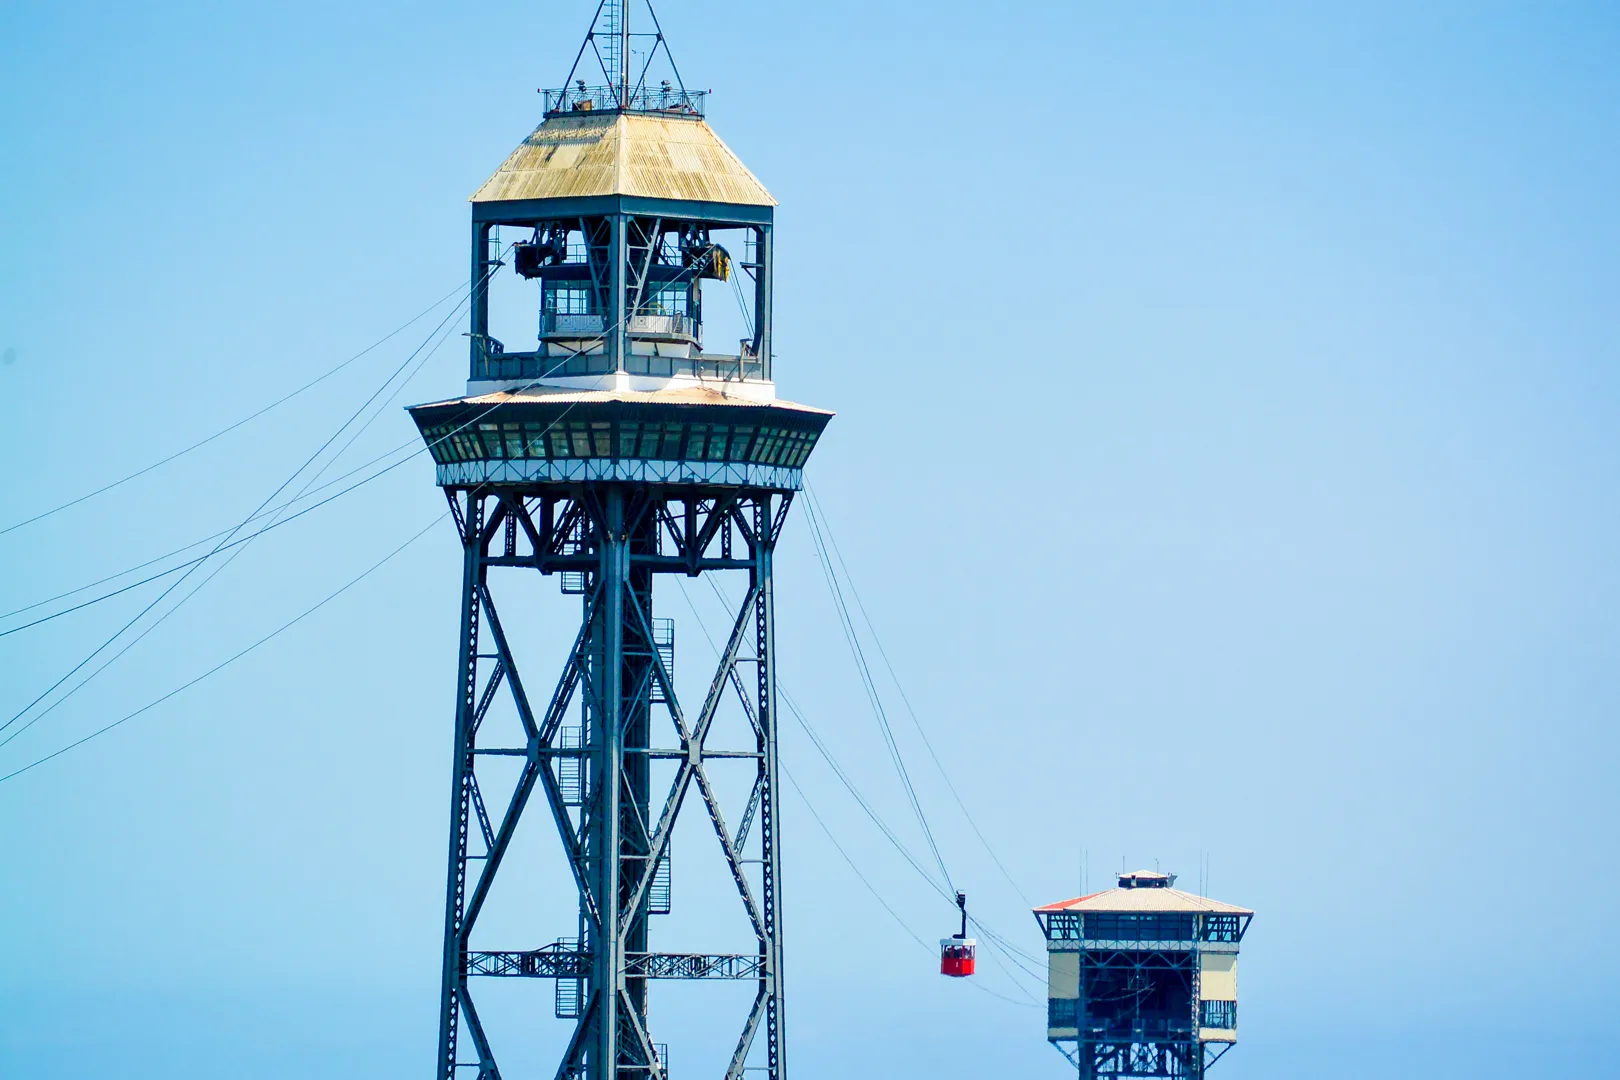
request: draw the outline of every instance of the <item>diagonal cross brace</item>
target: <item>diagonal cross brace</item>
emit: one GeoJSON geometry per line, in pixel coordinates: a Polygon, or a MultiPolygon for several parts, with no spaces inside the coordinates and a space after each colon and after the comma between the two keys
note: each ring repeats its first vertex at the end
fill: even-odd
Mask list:
{"type": "MultiPolygon", "coordinates": [[[[691,782],[701,769],[702,745],[723,697],[729,673],[751,623],[749,615],[760,590],[755,586],[750,588],[736,620],[693,731],[682,740],[688,756],[681,762],[655,829],[647,859],[624,908],[627,912],[638,910],[653,877],[657,863],[666,853],[675,820],[691,782]]],[[[728,859],[734,860],[734,851],[727,850],[728,859]]]]}
{"type": "Polygon", "coordinates": [[[532,748],[512,799],[469,902],[461,936],[464,943],[486,896],[537,779],[541,780],[589,917],[599,923],[598,906],[584,871],[580,839],[569,818],[550,766],[541,763],[538,749],[548,746],[566,711],[582,673],[584,655],[588,639],[587,629],[582,629],[545,715],[544,726],[537,724],[487,585],[481,585],[479,592],[490,630],[522,723],[532,748]]]}

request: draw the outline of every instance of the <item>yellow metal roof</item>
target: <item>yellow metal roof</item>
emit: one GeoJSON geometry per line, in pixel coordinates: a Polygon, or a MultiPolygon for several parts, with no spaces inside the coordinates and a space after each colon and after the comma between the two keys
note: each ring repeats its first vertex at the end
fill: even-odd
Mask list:
{"type": "Polygon", "coordinates": [[[775,199],[703,120],[616,112],[583,112],[552,117],[543,122],[471,197],[474,203],[607,195],[621,195],[775,207],[775,199]]]}

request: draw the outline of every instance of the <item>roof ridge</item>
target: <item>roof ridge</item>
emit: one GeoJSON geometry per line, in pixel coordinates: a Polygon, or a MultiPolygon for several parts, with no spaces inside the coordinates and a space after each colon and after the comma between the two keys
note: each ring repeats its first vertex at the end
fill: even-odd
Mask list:
{"type": "Polygon", "coordinates": [[[621,111],[615,118],[615,135],[616,145],[614,149],[614,190],[620,192],[627,191],[626,163],[627,154],[625,150],[629,140],[628,115],[621,111]]]}

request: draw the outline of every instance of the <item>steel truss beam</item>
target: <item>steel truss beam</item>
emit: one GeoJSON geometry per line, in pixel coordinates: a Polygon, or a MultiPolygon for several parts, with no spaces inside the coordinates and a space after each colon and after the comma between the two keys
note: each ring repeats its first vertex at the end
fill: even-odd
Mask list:
{"type": "MultiPolygon", "coordinates": [[[[661,954],[625,954],[625,976],[631,978],[682,979],[758,979],[764,967],[758,954],[661,954]]],[[[589,977],[593,964],[592,953],[550,947],[524,952],[475,952],[469,954],[469,974],[484,976],[580,979],[589,977]]]]}
{"type": "Polygon", "coordinates": [[[582,988],[574,1031],[556,1073],[558,1080],[665,1080],[664,1066],[648,1031],[647,984],[652,979],[749,980],[758,985],[725,1076],[740,1080],[745,1070],[785,1078],[779,881],[772,560],[792,494],[762,489],[655,487],[605,483],[447,489],[463,547],[463,582],[443,967],[439,1080],[501,1075],[468,986],[471,975],[577,980],[582,988]],[[648,947],[649,895],[677,822],[694,791],[711,826],[757,948],[751,953],[662,953],[648,947]],[[578,901],[578,940],[524,951],[474,950],[469,943],[517,830],[538,791],[558,831],[578,901]],[[696,575],[720,569],[747,571],[748,586],[697,712],[685,712],[655,632],[652,599],[657,574],[696,575]],[[580,624],[548,700],[531,699],[501,617],[489,570],[504,567],[574,575],[582,596],[580,624]],[[714,761],[753,762],[749,799],[732,817],[709,776],[714,761]],[[740,702],[752,746],[711,746],[708,741],[721,706],[732,695],[740,702]],[[486,804],[490,781],[478,776],[479,761],[515,760],[518,774],[502,804],[486,804]],[[491,744],[485,721],[505,691],[518,720],[503,743],[491,744]],[[653,800],[651,765],[674,765],[674,777],[660,803],[653,800]],[[658,742],[653,720],[667,713],[670,745],[658,742]],[[581,718],[578,738],[562,737],[569,716],[581,718]],[[763,1061],[749,1058],[763,1028],[763,1061]]]}

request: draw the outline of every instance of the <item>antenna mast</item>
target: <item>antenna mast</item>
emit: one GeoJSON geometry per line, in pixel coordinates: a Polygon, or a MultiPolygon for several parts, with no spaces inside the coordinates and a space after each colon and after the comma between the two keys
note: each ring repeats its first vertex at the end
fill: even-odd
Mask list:
{"type": "Polygon", "coordinates": [[[561,90],[547,91],[546,114],[608,108],[624,111],[687,112],[701,116],[704,91],[687,92],[651,3],[643,0],[651,29],[633,33],[630,25],[632,0],[599,0],[593,20],[561,90]],[[581,65],[588,53],[595,59],[603,80],[599,85],[589,76],[589,64],[581,77],[581,65]],[[636,69],[632,38],[646,39],[643,62],[636,69]],[[656,91],[648,90],[649,74],[657,81],[656,91]],[[658,72],[653,69],[661,53],[664,63],[658,72]]]}
{"type": "Polygon", "coordinates": [[[620,92],[619,99],[624,107],[628,107],[630,100],[630,62],[631,52],[630,48],[629,7],[627,0],[617,0],[620,8],[620,43],[619,52],[620,56],[619,79],[620,92]]]}

